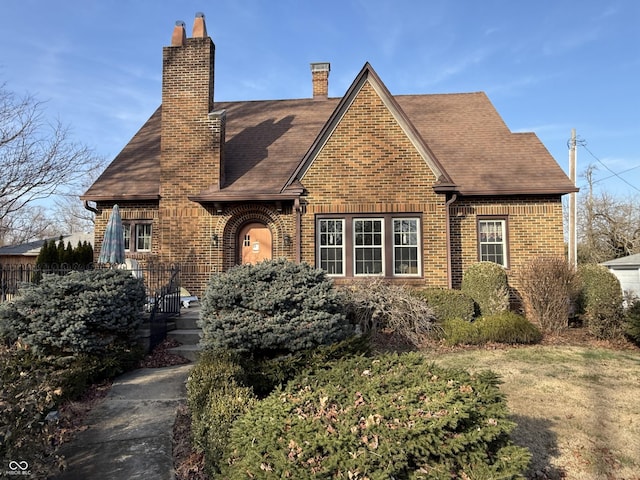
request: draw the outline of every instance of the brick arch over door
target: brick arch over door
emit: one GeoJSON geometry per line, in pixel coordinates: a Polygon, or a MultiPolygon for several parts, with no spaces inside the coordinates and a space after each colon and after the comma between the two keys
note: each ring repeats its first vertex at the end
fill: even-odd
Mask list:
{"type": "Polygon", "coordinates": [[[243,227],[251,223],[259,223],[264,225],[270,230],[272,237],[272,258],[278,258],[286,255],[283,239],[284,237],[285,227],[280,217],[277,212],[266,206],[260,205],[243,205],[232,208],[225,214],[227,220],[222,230],[222,234],[224,250],[223,265],[223,270],[227,270],[238,263],[238,234],[243,227]]]}

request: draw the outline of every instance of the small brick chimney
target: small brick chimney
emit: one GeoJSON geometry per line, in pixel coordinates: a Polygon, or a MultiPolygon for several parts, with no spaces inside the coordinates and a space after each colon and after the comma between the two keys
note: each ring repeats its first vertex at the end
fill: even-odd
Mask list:
{"type": "Polygon", "coordinates": [[[313,95],[313,100],[322,100],[328,98],[328,80],[330,69],[330,64],[327,62],[323,62],[319,63],[311,63],[313,95]]]}

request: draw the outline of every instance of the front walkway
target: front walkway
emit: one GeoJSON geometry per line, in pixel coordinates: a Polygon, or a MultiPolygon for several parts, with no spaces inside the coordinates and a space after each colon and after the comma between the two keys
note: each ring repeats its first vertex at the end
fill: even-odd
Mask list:
{"type": "Polygon", "coordinates": [[[186,381],[193,364],[160,368],[135,370],[117,378],[104,401],[90,412],[86,421],[89,428],[81,433],[70,443],[62,447],[60,453],[67,458],[68,467],[56,480],[80,480],[93,479],[108,480],[139,479],[170,480],[174,479],[172,448],[172,432],[178,404],[186,398],[186,381]]]}

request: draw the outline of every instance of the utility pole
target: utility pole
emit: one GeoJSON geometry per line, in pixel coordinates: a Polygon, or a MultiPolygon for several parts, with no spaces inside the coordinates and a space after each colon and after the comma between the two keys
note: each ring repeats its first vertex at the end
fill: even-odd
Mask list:
{"type": "MultiPolygon", "coordinates": [[[[568,257],[569,265],[577,268],[577,244],[576,221],[577,214],[576,193],[571,191],[569,201],[569,228],[568,251],[568,257]]],[[[576,185],[576,176],[577,148],[576,130],[572,128],[569,148],[569,162],[570,178],[574,188],[576,185]]]]}

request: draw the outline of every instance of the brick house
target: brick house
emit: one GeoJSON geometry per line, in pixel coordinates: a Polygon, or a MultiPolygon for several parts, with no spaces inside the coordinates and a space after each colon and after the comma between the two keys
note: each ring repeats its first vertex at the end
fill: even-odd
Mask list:
{"type": "Polygon", "coordinates": [[[175,262],[181,264],[183,285],[200,295],[209,276],[240,263],[283,257],[324,268],[336,281],[375,274],[408,284],[459,287],[464,269],[475,262],[488,259],[504,266],[512,279],[526,260],[538,255],[564,255],[562,196],[576,189],[534,133],[511,133],[484,93],[392,95],[370,64],[366,63],[342,98],[328,98],[329,63],[311,64],[312,98],[303,99],[225,102],[214,101],[214,44],[208,36],[203,14],[196,14],[191,39],[186,36],[184,24],[177,22],[169,46],[163,48],[162,104],[81,198],[96,203],[96,255],[112,205],[118,203],[123,217],[128,255],[140,262],[175,262]]]}

